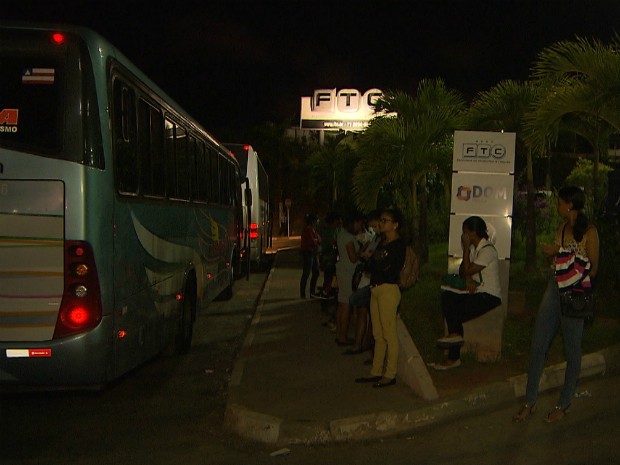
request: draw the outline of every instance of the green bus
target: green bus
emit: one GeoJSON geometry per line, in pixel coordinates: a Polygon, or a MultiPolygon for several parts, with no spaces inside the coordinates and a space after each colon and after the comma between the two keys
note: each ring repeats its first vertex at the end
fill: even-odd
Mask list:
{"type": "Polygon", "coordinates": [[[197,310],[217,297],[231,298],[235,269],[238,265],[242,216],[240,167],[233,155],[103,37],[88,29],[70,26],[0,24],[0,386],[99,387],[165,350],[180,354],[189,351],[197,310]]]}

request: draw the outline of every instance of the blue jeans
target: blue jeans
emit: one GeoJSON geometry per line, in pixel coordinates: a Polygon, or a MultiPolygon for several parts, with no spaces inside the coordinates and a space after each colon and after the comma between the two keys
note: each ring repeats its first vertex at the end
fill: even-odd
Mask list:
{"type": "Polygon", "coordinates": [[[310,276],[310,294],[314,294],[316,285],[320,271],[318,259],[318,255],[314,252],[302,251],[303,269],[300,281],[300,297],[306,297],[306,288],[308,279],[310,276]]]}
{"type": "Polygon", "coordinates": [[[563,337],[565,354],[567,363],[564,382],[558,406],[564,408],[569,406],[574,395],[581,368],[582,346],[582,341],[584,325],[584,319],[565,317],[561,313],[558,287],[552,272],[550,274],[548,284],[540,304],[536,320],[532,342],[525,399],[529,405],[533,405],[537,399],[540,381],[549,349],[557,332],[561,328],[563,337]]]}

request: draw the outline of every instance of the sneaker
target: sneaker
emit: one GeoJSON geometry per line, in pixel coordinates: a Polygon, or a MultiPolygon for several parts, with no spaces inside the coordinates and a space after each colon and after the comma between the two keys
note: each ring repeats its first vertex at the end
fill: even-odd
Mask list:
{"type": "Polygon", "coordinates": [[[438,364],[433,365],[433,368],[438,371],[443,371],[459,367],[461,366],[461,361],[462,360],[459,359],[455,360],[449,360],[445,362],[438,364]]]}
{"type": "Polygon", "coordinates": [[[455,345],[462,344],[464,343],[464,339],[462,336],[458,335],[451,335],[453,336],[448,336],[440,338],[437,341],[438,344],[443,345],[455,345]]]}
{"type": "Polygon", "coordinates": [[[320,294],[314,293],[310,293],[310,297],[314,299],[320,299],[325,300],[329,297],[326,297],[319,293],[320,294]]]}

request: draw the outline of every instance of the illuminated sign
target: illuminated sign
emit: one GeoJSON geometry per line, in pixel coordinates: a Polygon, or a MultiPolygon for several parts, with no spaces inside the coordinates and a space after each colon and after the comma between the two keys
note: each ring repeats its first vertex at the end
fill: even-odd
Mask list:
{"type": "Polygon", "coordinates": [[[453,163],[453,171],[509,173],[514,173],[515,153],[515,145],[516,137],[515,133],[464,131],[455,131],[454,136],[453,163]]]}
{"type": "Polygon", "coordinates": [[[301,116],[300,127],[306,129],[329,130],[362,130],[366,128],[370,120],[375,117],[374,106],[378,98],[382,97],[382,92],[378,89],[370,89],[363,93],[355,89],[320,89],[314,91],[313,97],[302,97],[301,106],[301,116]]]}
{"type": "Polygon", "coordinates": [[[451,212],[455,213],[506,216],[512,215],[512,205],[514,182],[513,176],[502,173],[475,173],[459,172],[452,175],[452,189],[451,212]]]}

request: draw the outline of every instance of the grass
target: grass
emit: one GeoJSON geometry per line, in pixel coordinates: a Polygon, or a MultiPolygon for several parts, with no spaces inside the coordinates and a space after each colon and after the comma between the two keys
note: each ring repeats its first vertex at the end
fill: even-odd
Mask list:
{"type": "MultiPolygon", "coordinates": [[[[485,371],[496,370],[497,377],[525,373],[536,312],[546,285],[547,268],[541,256],[537,272],[529,273],[525,271],[523,246],[516,244],[511,261],[508,315],[504,326],[502,350],[502,357],[501,361],[485,364],[474,364],[465,359],[465,363],[485,371]]],[[[440,307],[440,282],[447,269],[447,242],[430,245],[429,262],[422,267],[420,280],[416,285],[403,293],[401,308],[401,317],[408,329],[421,355],[426,362],[432,362],[440,359],[442,355],[436,346],[436,339],[443,334],[444,325],[440,307]]],[[[617,303],[620,299],[620,291],[615,284],[616,276],[602,276],[597,284],[597,312],[594,322],[588,325],[584,334],[583,346],[584,354],[596,351],[612,345],[620,343],[620,307],[617,303]]],[[[564,359],[562,339],[558,334],[554,341],[548,355],[548,364],[561,363],[564,359]]]]}

